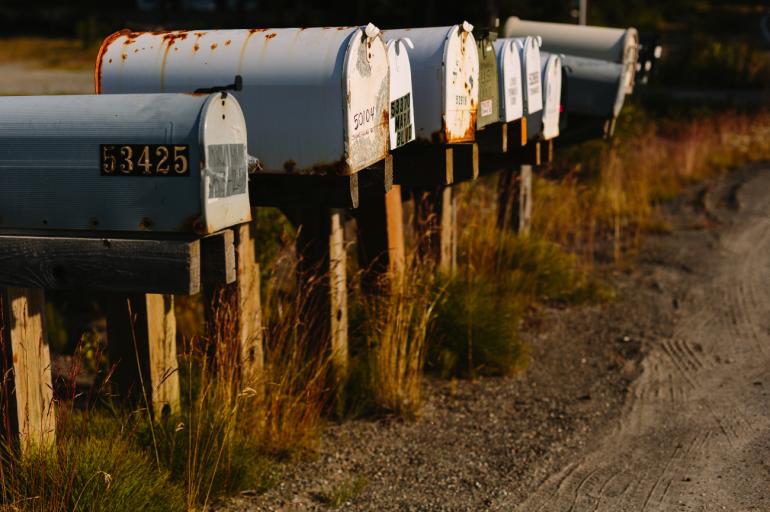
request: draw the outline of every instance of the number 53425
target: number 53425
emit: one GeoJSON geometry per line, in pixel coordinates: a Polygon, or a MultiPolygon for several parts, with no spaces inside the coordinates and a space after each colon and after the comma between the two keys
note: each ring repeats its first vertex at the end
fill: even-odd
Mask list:
{"type": "Polygon", "coordinates": [[[100,144],[101,175],[106,176],[189,176],[190,171],[189,152],[189,145],[137,144],[100,144]]]}

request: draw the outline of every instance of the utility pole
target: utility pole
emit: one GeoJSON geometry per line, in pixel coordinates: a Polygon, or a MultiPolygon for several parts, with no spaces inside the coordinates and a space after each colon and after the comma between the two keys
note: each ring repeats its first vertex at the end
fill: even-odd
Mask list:
{"type": "Polygon", "coordinates": [[[587,0],[579,0],[579,8],[578,25],[587,25],[587,0]]]}

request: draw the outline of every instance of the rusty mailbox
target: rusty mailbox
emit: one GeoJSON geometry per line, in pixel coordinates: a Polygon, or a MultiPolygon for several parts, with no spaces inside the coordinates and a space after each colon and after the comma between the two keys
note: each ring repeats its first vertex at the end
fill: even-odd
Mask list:
{"type": "Polygon", "coordinates": [[[249,128],[249,150],[260,160],[263,173],[287,173],[345,175],[354,173],[384,159],[389,152],[389,68],[386,48],[378,28],[370,24],[365,27],[299,28],[187,31],[141,33],[124,31],[109,36],[102,44],[96,66],[96,89],[101,93],[195,92],[234,85],[249,128]]]}
{"type": "Polygon", "coordinates": [[[568,24],[527,21],[515,17],[511,17],[506,20],[503,31],[504,37],[540,36],[542,40],[542,47],[544,51],[567,54],[582,57],[605,60],[624,65],[623,83],[627,94],[633,91],[639,44],[639,38],[637,30],[633,28],[626,29],[568,24]]]}
{"type": "Polygon", "coordinates": [[[7,233],[57,230],[78,231],[207,234],[249,220],[247,134],[245,120],[238,102],[228,93],[197,95],[173,94],[82,96],[0,97],[0,231],[7,233]]]}
{"type": "Polygon", "coordinates": [[[409,38],[397,39],[387,42],[388,59],[390,70],[390,118],[389,122],[390,136],[390,145],[391,151],[415,139],[414,122],[414,112],[411,69],[408,52],[415,47],[409,38]]]}
{"type": "Polygon", "coordinates": [[[466,22],[460,25],[441,27],[390,30],[383,32],[387,41],[409,38],[413,43],[415,48],[409,51],[415,110],[414,116],[416,140],[445,144],[474,141],[479,91],[479,60],[471,25],[466,22]]]}

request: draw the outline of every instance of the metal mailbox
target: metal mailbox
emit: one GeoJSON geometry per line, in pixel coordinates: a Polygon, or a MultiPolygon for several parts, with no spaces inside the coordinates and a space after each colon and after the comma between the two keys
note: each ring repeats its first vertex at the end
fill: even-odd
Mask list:
{"type": "Polygon", "coordinates": [[[575,114],[605,119],[614,119],[620,113],[625,97],[625,88],[623,82],[623,65],[601,60],[562,55],[562,63],[564,67],[566,84],[565,110],[569,114],[575,114]]]}
{"type": "Polygon", "coordinates": [[[477,117],[477,129],[482,129],[486,126],[500,121],[500,106],[499,75],[496,52],[493,44],[498,36],[494,33],[488,31],[476,40],[479,64],[479,95],[477,117]]]}
{"type": "Polygon", "coordinates": [[[524,112],[524,108],[522,84],[522,67],[519,49],[517,47],[514,39],[499,39],[494,42],[499,72],[498,78],[500,102],[500,117],[503,122],[511,122],[521,118],[524,112]]]}
{"type": "Polygon", "coordinates": [[[387,30],[383,34],[387,41],[409,38],[415,45],[409,53],[412,76],[412,86],[416,111],[414,116],[416,139],[436,143],[456,143],[473,141],[475,137],[476,121],[479,93],[479,60],[471,25],[466,22],[458,26],[387,30]]]}
{"type": "Polygon", "coordinates": [[[232,95],[220,93],[197,95],[175,94],[81,96],[0,97],[0,232],[72,230],[206,234],[249,220],[247,134],[244,116],[238,103],[232,95]]]}
{"type": "Polygon", "coordinates": [[[261,161],[263,173],[352,174],[385,158],[389,150],[389,72],[387,51],[378,28],[371,24],[365,27],[300,28],[187,31],[141,33],[126,31],[118,32],[105,39],[98,55],[96,67],[96,89],[101,93],[192,92],[235,83],[242,88],[234,94],[242,105],[249,131],[249,150],[261,161]]]}
{"type": "Polygon", "coordinates": [[[390,71],[390,87],[389,91],[390,107],[389,129],[390,133],[390,149],[393,150],[415,139],[414,122],[414,112],[411,70],[408,53],[414,46],[410,39],[405,38],[387,42],[387,52],[390,71]]]}
{"type": "Polygon", "coordinates": [[[542,135],[545,140],[553,139],[559,135],[559,122],[561,107],[562,79],[562,61],[560,55],[543,52],[541,54],[542,78],[544,94],[542,117],[542,135]]]}
{"type": "Polygon", "coordinates": [[[526,21],[515,17],[509,17],[504,25],[503,34],[507,37],[536,36],[542,37],[542,48],[546,51],[615,62],[624,66],[624,75],[623,82],[627,93],[632,93],[636,68],[639,39],[637,30],[633,28],[626,29],[555,23],[526,21]]]}
{"type": "Polygon", "coordinates": [[[524,113],[528,115],[533,114],[542,110],[543,105],[540,45],[540,39],[535,37],[515,38],[514,43],[519,52],[522,69],[523,91],[523,103],[524,113]]]}

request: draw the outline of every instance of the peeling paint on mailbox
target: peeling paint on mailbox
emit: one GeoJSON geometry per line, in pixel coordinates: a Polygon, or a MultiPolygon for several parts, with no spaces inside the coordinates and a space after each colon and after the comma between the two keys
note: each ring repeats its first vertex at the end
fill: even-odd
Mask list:
{"type": "Polygon", "coordinates": [[[499,76],[498,75],[500,102],[500,119],[505,122],[511,122],[520,119],[523,115],[522,67],[519,52],[513,39],[499,39],[493,42],[497,57],[499,76]]]}
{"type": "Polygon", "coordinates": [[[407,38],[396,40],[392,40],[387,43],[388,58],[390,70],[390,118],[389,122],[390,136],[390,150],[395,149],[415,139],[414,120],[414,107],[411,71],[408,53],[413,47],[413,43],[407,38]]]}
{"type": "Polygon", "coordinates": [[[414,43],[414,50],[409,50],[415,109],[415,130],[417,139],[433,143],[451,143],[473,141],[475,137],[479,92],[479,60],[471,25],[466,22],[458,26],[387,30],[383,33],[387,41],[408,38],[414,43]]]}
{"type": "Polygon", "coordinates": [[[0,97],[0,231],[79,230],[106,232],[136,232],[175,233],[204,235],[250,220],[248,184],[247,132],[243,113],[232,94],[131,94],[133,95],[13,97],[0,97]]]}
{"type": "Polygon", "coordinates": [[[499,87],[499,73],[495,49],[492,42],[496,39],[496,34],[492,33],[487,33],[476,39],[477,46],[477,50],[479,54],[479,105],[477,115],[477,129],[482,129],[486,126],[500,121],[499,102],[500,104],[499,87]]]}
{"type": "Polygon", "coordinates": [[[236,76],[242,77],[242,90],[234,92],[244,111],[248,128],[250,153],[260,159],[265,173],[352,174],[385,158],[389,150],[389,70],[386,48],[377,28],[370,24],[366,27],[299,28],[156,32],[148,33],[121,32],[106,39],[99,53],[96,72],[97,93],[148,92],[188,92],[233,84],[236,76]],[[138,50],[120,59],[126,45],[138,50]]]}

